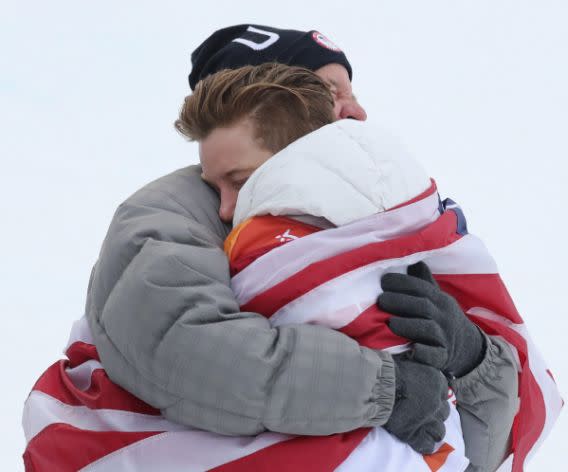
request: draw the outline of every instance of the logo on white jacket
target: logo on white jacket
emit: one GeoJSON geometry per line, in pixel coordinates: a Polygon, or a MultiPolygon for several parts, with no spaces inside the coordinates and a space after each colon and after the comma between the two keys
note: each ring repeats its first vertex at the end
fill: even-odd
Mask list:
{"type": "Polygon", "coordinates": [[[287,229],[285,232],[276,236],[275,239],[278,239],[280,243],[282,243],[289,242],[300,238],[290,233],[291,229],[287,229]]]}

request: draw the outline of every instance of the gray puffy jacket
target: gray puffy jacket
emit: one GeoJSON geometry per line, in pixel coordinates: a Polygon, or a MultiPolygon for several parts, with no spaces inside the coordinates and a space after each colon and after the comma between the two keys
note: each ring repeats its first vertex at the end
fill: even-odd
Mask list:
{"type": "MultiPolygon", "coordinates": [[[[228,263],[221,246],[230,229],[217,218],[218,196],[200,180],[200,167],[191,165],[148,184],[124,202],[115,214],[91,277],[86,304],[86,312],[101,360],[112,380],[162,412],[170,420],[221,434],[254,435],[266,430],[292,434],[323,435],[384,424],[390,415],[394,401],[394,370],[391,355],[364,348],[343,334],[325,327],[310,325],[295,325],[272,328],[264,317],[254,313],[240,312],[229,285],[228,263]]],[[[504,342],[490,338],[485,359],[478,368],[453,384],[460,407],[466,446],[474,470],[492,470],[503,458],[516,409],[517,375],[513,356],[504,342]],[[499,411],[499,424],[492,420],[499,411]]]]}

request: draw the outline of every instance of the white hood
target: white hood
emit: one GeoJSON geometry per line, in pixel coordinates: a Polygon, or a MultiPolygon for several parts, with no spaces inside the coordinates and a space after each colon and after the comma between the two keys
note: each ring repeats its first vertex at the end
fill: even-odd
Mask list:
{"type": "Polygon", "coordinates": [[[341,120],[328,125],[299,139],[272,157],[252,174],[239,193],[233,222],[236,226],[251,217],[264,214],[293,216],[310,215],[323,218],[338,226],[390,209],[417,196],[430,187],[430,179],[421,166],[415,161],[395,138],[383,130],[369,124],[352,120],[341,120]]]}

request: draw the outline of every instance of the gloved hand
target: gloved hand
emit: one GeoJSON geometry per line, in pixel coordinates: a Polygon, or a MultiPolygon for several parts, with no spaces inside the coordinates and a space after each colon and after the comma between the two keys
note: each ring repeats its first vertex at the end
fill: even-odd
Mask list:
{"type": "Polygon", "coordinates": [[[389,321],[389,327],[396,334],[414,341],[412,359],[437,368],[449,377],[461,377],[477,367],[485,355],[485,339],[478,327],[467,318],[454,298],[442,291],[434,279],[427,265],[423,261],[408,267],[408,274],[389,273],[382,276],[381,283],[384,291],[376,302],[381,309],[395,315],[389,321]]]}
{"type": "Polygon", "coordinates": [[[404,442],[408,444],[419,453],[426,454],[432,453],[436,442],[441,441],[445,435],[444,421],[449,416],[450,410],[448,400],[448,381],[439,370],[407,359],[405,354],[398,356],[392,356],[395,362],[396,392],[395,402],[392,413],[384,428],[404,442]]]}

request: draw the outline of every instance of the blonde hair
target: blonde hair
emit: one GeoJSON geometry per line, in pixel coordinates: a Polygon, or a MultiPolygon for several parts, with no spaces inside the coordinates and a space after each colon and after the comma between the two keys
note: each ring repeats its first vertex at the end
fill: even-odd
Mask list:
{"type": "Polygon", "coordinates": [[[231,126],[243,119],[250,119],[255,129],[255,138],[259,140],[262,147],[275,153],[301,137],[335,120],[333,98],[329,88],[321,78],[308,69],[276,63],[268,63],[257,66],[247,66],[236,69],[220,71],[205,78],[198,83],[193,94],[186,97],[175,127],[182,135],[193,141],[204,140],[215,128],[231,126]]]}

